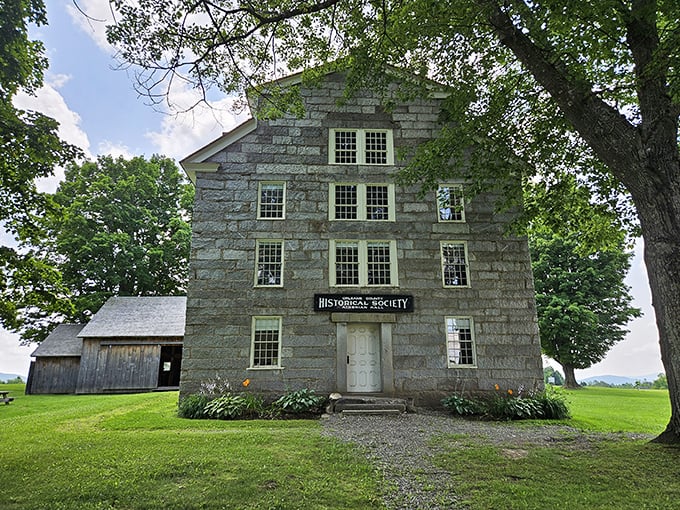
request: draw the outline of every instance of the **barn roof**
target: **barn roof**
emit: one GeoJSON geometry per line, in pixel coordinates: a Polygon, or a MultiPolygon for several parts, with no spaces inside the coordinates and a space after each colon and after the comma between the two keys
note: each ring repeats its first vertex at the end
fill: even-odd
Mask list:
{"type": "Polygon", "coordinates": [[[82,340],[79,336],[80,331],[82,330],[84,325],[80,324],[60,324],[40,344],[31,354],[31,356],[38,357],[80,356],[82,349],[82,340]]]}
{"type": "Polygon", "coordinates": [[[83,328],[79,336],[83,338],[101,337],[180,337],[184,335],[185,323],[186,297],[180,296],[154,296],[152,297],[111,297],[83,328]]]}

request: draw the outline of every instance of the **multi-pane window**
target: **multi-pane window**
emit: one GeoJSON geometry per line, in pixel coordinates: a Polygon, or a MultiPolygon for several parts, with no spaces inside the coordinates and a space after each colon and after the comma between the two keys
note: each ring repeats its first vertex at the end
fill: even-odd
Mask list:
{"type": "Polygon", "coordinates": [[[285,211],[285,184],[281,182],[263,182],[259,183],[258,196],[258,206],[257,217],[260,219],[283,219],[285,211]]]}
{"type": "Polygon", "coordinates": [[[446,339],[448,367],[471,366],[476,366],[476,357],[472,319],[463,317],[446,317],[446,339]]]}
{"type": "Polygon", "coordinates": [[[365,131],[365,163],[370,164],[383,165],[387,164],[388,151],[387,132],[381,131],[365,131]]]}
{"type": "Polygon", "coordinates": [[[333,132],[334,152],[334,162],[341,164],[357,164],[357,131],[342,131],[338,130],[333,132]]]}
{"type": "Polygon", "coordinates": [[[255,286],[283,286],[283,241],[279,240],[258,240],[256,246],[256,265],[255,286]]]}
{"type": "Polygon", "coordinates": [[[252,328],[251,363],[251,368],[255,368],[280,367],[281,321],[281,317],[253,317],[252,328]]]}
{"type": "Polygon", "coordinates": [[[393,152],[393,142],[391,130],[345,129],[331,129],[329,137],[329,162],[333,164],[350,164],[383,165],[393,164],[394,159],[393,152]]]}
{"type": "Polygon", "coordinates": [[[467,246],[465,242],[446,241],[441,243],[441,253],[442,273],[443,283],[444,287],[465,287],[469,286],[469,273],[467,253],[467,246]]]}
{"type": "Polygon", "coordinates": [[[335,242],[335,266],[333,272],[335,276],[335,285],[359,285],[359,242],[335,242]]]}
{"type": "Polygon", "coordinates": [[[462,185],[458,184],[440,185],[437,192],[437,201],[439,221],[464,222],[465,218],[463,191],[462,185]]]}
{"type": "Polygon", "coordinates": [[[367,262],[367,285],[390,285],[391,281],[391,269],[390,246],[389,242],[366,242],[367,262]]]}
{"type": "Polygon", "coordinates": [[[331,220],[394,221],[394,204],[395,200],[394,185],[390,184],[337,183],[330,185],[329,195],[330,199],[329,214],[331,220]]]}
{"type": "Polygon", "coordinates": [[[395,241],[365,241],[330,241],[330,286],[397,286],[396,247],[395,241]]]}

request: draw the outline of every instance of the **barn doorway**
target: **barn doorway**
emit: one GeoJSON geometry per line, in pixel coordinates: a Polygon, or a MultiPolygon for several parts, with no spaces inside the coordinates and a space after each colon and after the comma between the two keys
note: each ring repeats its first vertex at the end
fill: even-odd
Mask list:
{"type": "Polygon", "coordinates": [[[161,348],[158,381],[158,388],[179,388],[182,356],[182,345],[163,345],[161,348]]]}

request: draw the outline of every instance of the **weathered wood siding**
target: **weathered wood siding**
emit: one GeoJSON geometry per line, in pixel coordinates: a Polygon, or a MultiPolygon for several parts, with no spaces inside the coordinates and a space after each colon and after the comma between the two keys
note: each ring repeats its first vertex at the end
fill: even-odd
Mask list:
{"type": "Polygon", "coordinates": [[[75,356],[71,357],[45,357],[37,358],[35,362],[31,364],[30,375],[29,377],[30,383],[26,393],[33,394],[62,394],[75,393],[77,383],[80,364],[80,357],[75,356]]]}
{"type": "Polygon", "coordinates": [[[182,338],[150,338],[108,338],[104,339],[96,338],[84,338],[80,372],[76,392],[85,393],[127,392],[152,390],[158,387],[161,345],[177,343],[181,345],[182,338]]]}

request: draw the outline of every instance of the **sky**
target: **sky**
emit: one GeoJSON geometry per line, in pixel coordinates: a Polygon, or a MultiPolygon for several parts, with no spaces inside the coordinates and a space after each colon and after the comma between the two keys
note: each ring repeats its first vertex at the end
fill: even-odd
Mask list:
{"type": "MultiPolygon", "coordinates": [[[[33,97],[22,95],[15,102],[19,108],[38,110],[59,121],[61,138],[80,147],[90,160],[102,155],[131,157],[158,154],[180,160],[246,120],[247,113],[233,111],[234,97],[217,98],[209,108],[205,106],[183,113],[176,113],[163,104],[154,106],[134,90],[132,73],[120,69],[115,59],[115,51],[105,42],[104,22],[113,19],[107,0],[78,0],[78,5],[89,17],[84,16],[72,3],[61,0],[46,0],[49,25],[32,29],[30,37],[43,41],[50,65],[43,88],[33,97]]],[[[642,245],[638,243],[627,284],[631,287],[635,305],[643,310],[643,316],[630,322],[626,338],[612,349],[604,360],[588,369],[576,371],[577,379],[601,375],[646,376],[663,372],[658,343],[658,338],[645,267],[641,257],[642,245]]],[[[18,336],[0,329],[0,372],[27,376],[32,352],[36,346],[20,346],[18,336]]],[[[171,91],[171,99],[179,112],[196,102],[198,96],[178,83],[171,91]]],[[[63,173],[57,170],[55,177],[40,183],[43,191],[54,191],[63,173]]],[[[550,365],[559,367],[553,360],[550,365]]]]}

